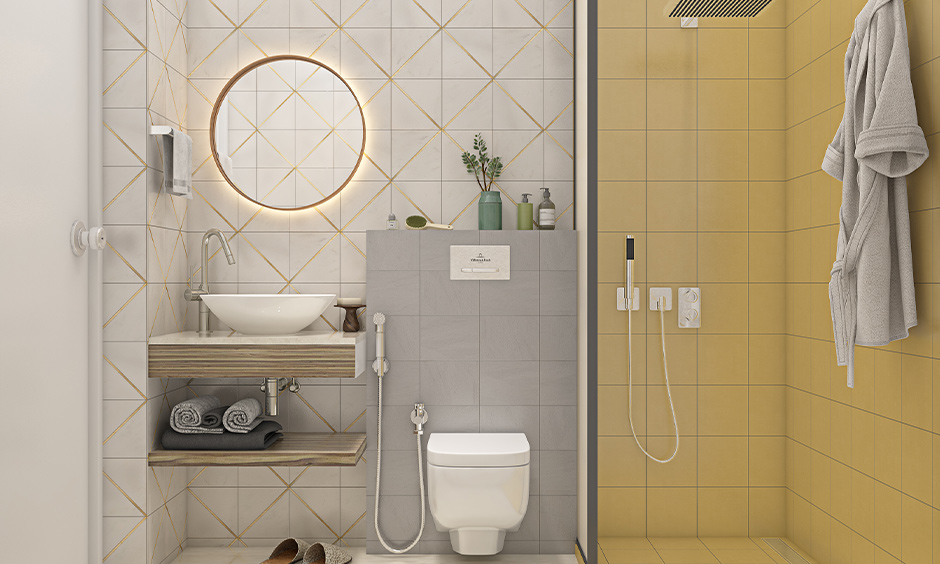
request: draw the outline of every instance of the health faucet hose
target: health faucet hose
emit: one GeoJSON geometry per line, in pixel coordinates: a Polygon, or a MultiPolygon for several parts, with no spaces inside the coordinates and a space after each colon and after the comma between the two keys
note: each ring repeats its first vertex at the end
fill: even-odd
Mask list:
{"type": "Polygon", "coordinates": [[[373,366],[378,378],[377,427],[376,480],[374,514],[374,525],[378,540],[385,549],[394,554],[402,554],[408,552],[416,546],[422,536],[426,521],[426,506],[421,437],[424,431],[423,427],[429,418],[423,403],[415,403],[414,409],[411,414],[411,420],[415,427],[415,434],[417,446],[417,460],[421,507],[421,522],[419,530],[414,540],[406,547],[399,549],[390,546],[384,538],[379,528],[379,515],[381,480],[382,432],[382,398],[383,380],[388,369],[388,362],[385,358],[385,315],[381,313],[376,313],[373,319],[376,329],[376,359],[373,366]]]}

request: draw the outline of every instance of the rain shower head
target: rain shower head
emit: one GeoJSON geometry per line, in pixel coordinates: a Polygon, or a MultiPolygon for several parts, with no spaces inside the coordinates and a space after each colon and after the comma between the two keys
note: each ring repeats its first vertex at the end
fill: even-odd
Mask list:
{"type": "Polygon", "coordinates": [[[755,17],[773,1],[771,0],[676,0],[667,6],[666,11],[669,17],[691,18],[706,17],[755,17]]]}

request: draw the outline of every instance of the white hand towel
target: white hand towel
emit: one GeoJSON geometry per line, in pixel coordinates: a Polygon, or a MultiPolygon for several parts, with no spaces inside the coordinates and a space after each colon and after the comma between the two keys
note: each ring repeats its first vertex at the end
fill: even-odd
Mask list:
{"type": "Polygon", "coordinates": [[[167,163],[171,163],[165,173],[165,187],[167,192],[175,195],[191,198],[192,180],[192,140],[190,136],[174,128],[172,132],[172,155],[166,158],[167,163]]]}

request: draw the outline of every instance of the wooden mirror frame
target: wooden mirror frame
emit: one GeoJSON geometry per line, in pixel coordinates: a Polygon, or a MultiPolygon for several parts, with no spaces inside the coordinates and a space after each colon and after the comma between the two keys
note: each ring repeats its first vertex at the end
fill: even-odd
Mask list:
{"type": "Polygon", "coordinates": [[[355,175],[363,159],[366,140],[366,129],[364,113],[358,98],[346,80],[330,67],[320,62],[310,58],[296,55],[277,55],[255,61],[240,70],[228,81],[219,95],[211,113],[209,134],[212,157],[219,171],[227,183],[240,195],[250,201],[265,208],[282,211],[297,211],[315,207],[329,200],[341,192],[345,188],[355,175]],[[244,193],[226,173],[220,161],[216,145],[216,122],[222,103],[234,86],[243,76],[259,67],[271,63],[285,60],[291,60],[311,63],[324,69],[340,80],[346,87],[352,95],[360,115],[362,126],[362,143],[356,163],[349,175],[335,190],[319,201],[304,206],[292,207],[275,207],[258,201],[244,193]]]}

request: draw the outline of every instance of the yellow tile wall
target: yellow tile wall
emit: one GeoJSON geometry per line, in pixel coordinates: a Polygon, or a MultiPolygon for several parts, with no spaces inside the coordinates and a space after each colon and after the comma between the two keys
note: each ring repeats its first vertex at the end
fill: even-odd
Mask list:
{"type": "Polygon", "coordinates": [[[940,367],[939,289],[940,246],[934,244],[938,207],[936,166],[940,128],[940,4],[934,0],[909,0],[905,3],[912,65],[912,77],[920,122],[933,155],[908,181],[919,324],[907,339],[881,348],[857,348],[856,387],[850,391],[845,385],[845,368],[835,366],[827,289],[830,266],[834,258],[841,185],[819,170],[823,155],[844,113],[843,63],[854,18],[866,3],[862,0],[789,0],[786,16],[786,339],[786,474],[787,536],[820,563],[888,563],[923,564],[940,562],[940,407],[940,387],[932,383],[940,367]]]}
{"type": "MultiPolygon", "coordinates": [[[[786,11],[784,0],[777,0],[756,20],[701,19],[699,30],[679,29],[676,20],[662,17],[667,0],[599,0],[599,203],[599,517],[599,536],[783,536],[786,523],[786,342],[787,298],[786,81],[786,11]],[[704,322],[701,330],[678,330],[675,310],[665,315],[669,366],[681,437],[678,457],[666,466],[647,460],[633,442],[627,411],[626,313],[615,311],[616,288],[623,283],[624,235],[636,235],[636,276],[645,302],[649,286],[701,286],[704,322]]],[[[673,430],[663,380],[658,313],[643,311],[634,314],[634,421],[641,442],[661,458],[671,453],[673,430]]]]}

